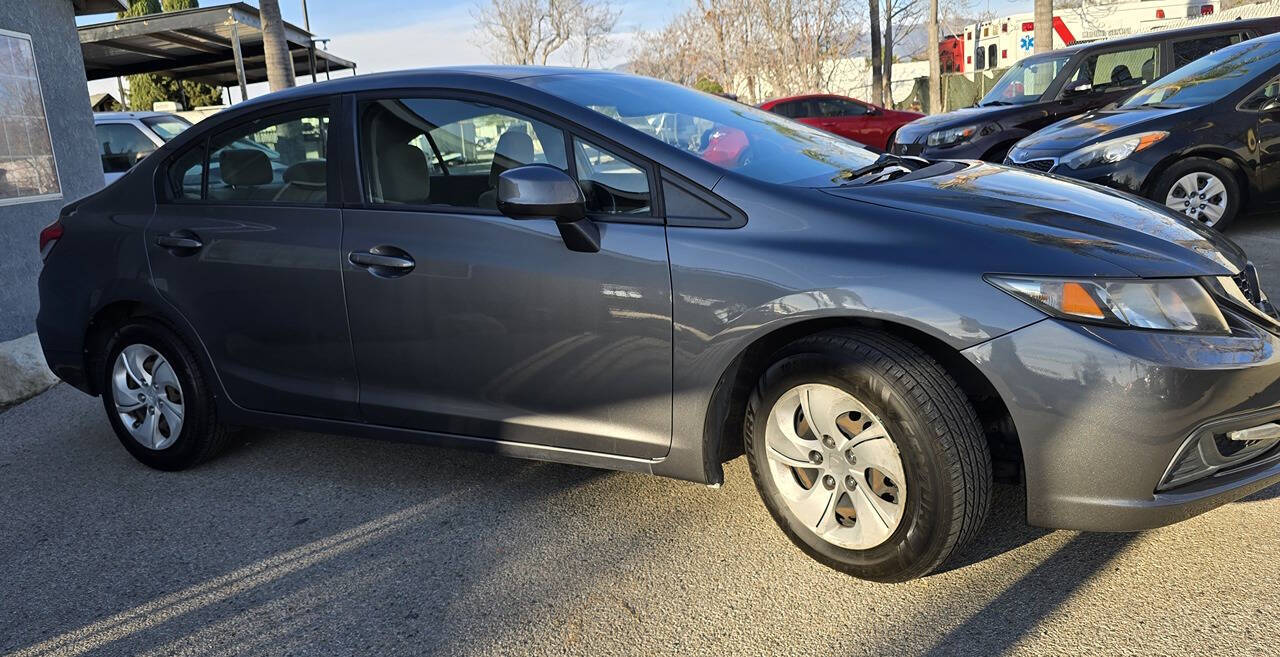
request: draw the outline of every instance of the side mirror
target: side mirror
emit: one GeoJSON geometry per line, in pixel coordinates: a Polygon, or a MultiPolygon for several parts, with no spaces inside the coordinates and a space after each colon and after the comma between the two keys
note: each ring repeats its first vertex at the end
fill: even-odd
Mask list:
{"type": "Polygon", "coordinates": [[[1085,94],[1094,91],[1094,87],[1091,83],[1083,81],[1077,81],[1068,84],[1064,90],[1064,94],[1069,96],[1085,94]]]}
{"type": "Polygon", "coordinates": [[[882,114],[883,110],[877,106],[871,105],[867,105],[867,115],[873,116],[877,115],[882,114]]]}
{"type": "Polygon", "coordinates": [[[1259,111],[1265,113],[1275,113],[1280,112],[1280,98],[1273,98],[1265,103],[1260,109],[1259,111]]]}
{"type": "Polygon", "coordinates": [[[532,164],[509,169],[499,175],[496,193],[496,208],[503,214],[516,220],[545,219],[555,220],[566,245],[570,250],[582,252],[597,252],[601,249],[599,228],[586,215],[586,201],[581,187],[562,170],[546,164],[532,164]]]}

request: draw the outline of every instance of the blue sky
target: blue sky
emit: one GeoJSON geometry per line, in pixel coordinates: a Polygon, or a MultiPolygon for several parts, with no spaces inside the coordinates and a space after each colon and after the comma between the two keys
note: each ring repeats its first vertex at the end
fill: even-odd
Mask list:
{"type": "MultiPolygon", "coordinates": [[[[492,63],[473,19],[475,8],[489,0],[307,0],[312,30],[320,38],[331,38],[329,47],[335,54],[356,61],[362,73],[429,66],[492,63]]],[[[612,66],[626,61],[634,32],[660,28],[669,18],[692,4],[692,0],[615,0],[621,12],[612,47],[602,64],[612,66]]],[[[989,9],[999,14],[1030,10],[1032,0],[981,0],[976,10],[989,9]]],[[[302,0],[279,0],[285,21],[302,26],[302,0]]],[[[90,83],[91,92],[116,92],[115,80],[101,80],[90,83]]],[[[82,24],[112,20],[113,15],[82,17],[78,22],[82,24]]],[[[201,0],[201,6],[229,4],[234,0],[201,0]]],[[[265,92],[252,85],[250,89],[251,96],[265,92]]],[[[570,63],[564,60],[552,63],[570,63]]]]}

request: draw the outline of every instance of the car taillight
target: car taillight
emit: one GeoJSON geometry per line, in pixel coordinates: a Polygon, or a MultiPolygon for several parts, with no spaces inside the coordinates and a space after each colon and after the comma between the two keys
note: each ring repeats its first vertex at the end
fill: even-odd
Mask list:
{"type": "Polygon", "coordinates": [[[1211,5],[1203,5],[1200,10],[1201,15],[1210,15],[1214,13],[1214,7],[1211,5]]]}
{"type": "Polygon", "coordinates": [[[39,248],[42,259],[46,259],[53,248],[64,233],[64,228],[59,219],[42,229],[39,235],[39,248]]]}

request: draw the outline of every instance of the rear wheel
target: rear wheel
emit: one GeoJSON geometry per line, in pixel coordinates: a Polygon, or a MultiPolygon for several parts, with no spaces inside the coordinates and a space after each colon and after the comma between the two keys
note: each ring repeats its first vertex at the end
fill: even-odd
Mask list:
{"type": "Polygon", "coordinates": [[[164,325],[148,319],[136,319],[118,328],[108,341],[106,365],[103,369],[102,398],[111,425],[124,447],[139,461],[151,467],[164,470],[181,470],[198,464],[217,454],[227,444],[229,430],[217,420],[216,411],[198,362],[178,336],[164,325]]]}
{"type": "Polygon", "coordinates": [[[1230,170],[1218,162],[1210,159],[1193,157],[1174,164],[1161,175],[1152,191],[1152,198],[1174,211],[1185,215],[1207,226],[1222,230],[1236,217],[1242,203],[1242,192],[1238,181],[1230,170]]]}
{"type": "Polygon", "coordinates": [[[744,439],[753,477],[768,510],[793,543],[820,563],[854,576],[877,581],[902,581],[925,575],[939,566],[975,535],[990,505],[991,460],[976,414],[961,390],[937,362],[908,342],[874,331],[853,330],[821,334],[800,340],[783,350],[761,380],[749,403],[744,439]]]}

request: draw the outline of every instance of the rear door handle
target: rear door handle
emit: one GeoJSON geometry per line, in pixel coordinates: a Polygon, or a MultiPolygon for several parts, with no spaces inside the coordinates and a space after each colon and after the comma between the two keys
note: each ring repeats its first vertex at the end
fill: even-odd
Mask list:
{"type": "Polygon", "coordinates": [[[386,277],[402,276],[412,271],[416,264],[413,258],[407,253],[395,247],[381,246],[362,253],[358,251],[349,253],[348,259],[351,264],[366,269],[375,275],[386,277]]]}
{"type": "Polygon", "coordinates": [[[193,250],[203,248],[203,242],[195,235],[187,231],[181,231],[183,232],[157,236],[154,242],[159,246],[168,249],[182,249],[193,250]]]}

